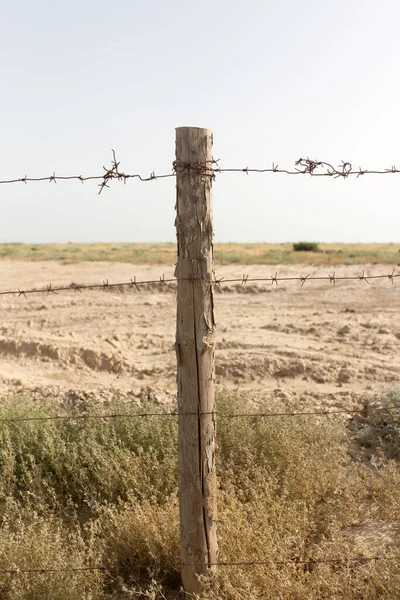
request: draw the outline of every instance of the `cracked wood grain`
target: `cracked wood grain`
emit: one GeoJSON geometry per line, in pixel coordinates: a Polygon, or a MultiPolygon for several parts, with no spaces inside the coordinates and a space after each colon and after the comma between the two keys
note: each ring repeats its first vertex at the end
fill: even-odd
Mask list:
{"type": "Polygon", "coordinates": [[[178,164],[185,164],[186,168],[177,172],[177,214],[176,219],[178,258],[175,275],[178,279],[176,344],[177,360],[178,407],[180,415],[179,420],[179,483],[182,580],[185,592],[198,595],[202,590],[198,576],[204,574],[218,562],[218,551],[216,525],[215,416],[215,376],[214,372],[215,328],[212,281],[213,277],[213,228],[211,195],[212,187],[212,177],[208,172],[207,166],[212,160],[212,133],[206,129],[182,127],[176,130],[176,159],[178,164]]]}

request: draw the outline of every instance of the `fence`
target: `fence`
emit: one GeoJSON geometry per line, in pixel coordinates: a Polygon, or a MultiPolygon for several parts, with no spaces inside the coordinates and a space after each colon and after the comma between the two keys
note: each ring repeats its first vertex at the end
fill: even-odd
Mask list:
{"type": "MultiPolygon", "coordinates": [[[[100,194],[114,179],[125,182],[135,178],[143,182],[175,177],[177,182],[177,237],[178,261],[174,279],[141,280],[134,277],[127,281],[112,283],[107,280],[97,284],[48,285],[44,288],[32,289],[19,288],[0,292],[0,296],[15,296],[26,299],[31,294],[57,294],[64,291],[108,290],[126,287],[137,291],[141,286],[177,284],[177,323],[176,340],[178,403],[178,411],[159,413],[151,412],[100,414],[0,419],[1,423],[66,419],[105,419],[159,417],[179,419],[179,495],[180,505],[182,581],[186,592],[192,595],[201,591],[199,576],[222,566],[273,564],[310,564],[308,560],[223,562],[218,560],[217,525],[216,513],[217,503],[217,476],[215,468],[216,418],[264,418],[305,416],[363,412],[358,410],[252,413],[219,413],[215,410],[214,383],[215,325],[213,295],[213,287],[231,283],[246,284],[252,282],[262,282],[277,285],[281,282],[297,282],[302,286],[314,280],[334,285],[338,282],[381,280],[393,284],[400,274],[394,271],[372,275],[341,276],[336,274],[281,277],[277,273],[265,278],[252,278],[244,274],[242,278],[230,279],[217,278],[213,270],[213,228],[211,194],[212,181],[219,173],[274,173],[342,178],[372,174],[396,174],[400,172],[394,166],[383,171],[361,169],[355,170],[347,161],[337,168],[326,162],[307,159],[299,159],[294,170],[282,169],[275,165],[266,169],[238,168],[220,168],[212,156],[212,136],[210,131],[196,128],[177,128],[176,157],[171,174],[144,176],[121,172],[114,150],[112,164],[102,175],[86,176],[71,176],[25,177],[0,181],[4,184],[71,180],[99,182],[100,194]]],[[[38,575],[53,572],[78,571],[117,571],[118,567],[94,566],[72,569],[14,569],[0,571],[3,574],[16,575],[23,573],[38,575]]],[[[340,563],[396,560],[400,557],[363,557],[314,558],[311,563],[340,563]]],[[[389,408],[400,408],[396,403],[389,408]]]]}

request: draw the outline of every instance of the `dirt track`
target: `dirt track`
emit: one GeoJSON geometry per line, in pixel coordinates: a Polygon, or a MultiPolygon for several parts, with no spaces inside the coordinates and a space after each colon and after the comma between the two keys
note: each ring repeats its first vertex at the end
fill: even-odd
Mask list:
{"type": "MultiPolygon", "coordinates": [[[[314,406],[349,407],[358,406],[364,397],[400,379],[400,281],[380,280],[369,285],[365,282],[327,283],[308,282],[302,287],[297,283],[222,286],[222,292],[215,291],[217,331],[216,373],[218,385],[250,390],[257,395],[272,395],[291,405],[312,402],[314,406]]],[[[150,290],[65,292],[58,295],[0,296],[0,389],[1,393],[26,389],[39,389],[44,392],[87,391],[106,398],[113,389],[136,396],[143,387],[162,402],[175,394],[175,296],[173,287],[156,286],[150,290]]],[[[84,263],[69,265],[51,262],[37,263],[2,260],[0,290],[45,286],[49,283],[98,283],[108,278],[110,282],[129,280],[135,274],[138,279],[158,279],[164,269],[165,277],[172,276],[172,269],[116,263],[84,263]]],[[[277,270],[281,276],[325,272],[324,268],[296,267],[232,266],[218,269],[218,277],[249,275],[267,277],[277,270]]],[[[363,270],[358,267],[337,267],[336,275],[358,275],[363,270]]],[[[365,265],[365,274],[392,272],[388,266],[365,265]]]]}

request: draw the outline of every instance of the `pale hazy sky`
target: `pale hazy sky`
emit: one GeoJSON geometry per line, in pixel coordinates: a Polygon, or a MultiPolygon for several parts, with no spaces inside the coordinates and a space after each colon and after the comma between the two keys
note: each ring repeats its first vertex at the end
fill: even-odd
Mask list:
{"type": "MultiPolygon", "coordinates": [[[[364,168],[400,167],[400,2],[396,0],[313,0],[293,1],[179,0],[163,1],[18,0],[11,2],[2,1],[0,28],[1,91],[0,96],[0,179],[51,174],[98,174],[111,159],[111,147],[116,149],[122,170],[146,174],[169,172],[174,158],[175,126],[209,127],[214,133],[214,156],[221,159],[220,167],[269,167],[274,162],[291,169],[296,159],[306,156],[338,164],[342,159],[364,168]]],[[[371,176],[350,180],[262,175],[223,174],[214,184],[215,241],[291,241],[300,240],[400,242],[400,175],[371,176]]],[[[174,179],[147,183],[132,181],[125,186],[116,182],[99,197],[96,183],[71,182],[0,185],[0,242],[174,241],[174,179]]]]}

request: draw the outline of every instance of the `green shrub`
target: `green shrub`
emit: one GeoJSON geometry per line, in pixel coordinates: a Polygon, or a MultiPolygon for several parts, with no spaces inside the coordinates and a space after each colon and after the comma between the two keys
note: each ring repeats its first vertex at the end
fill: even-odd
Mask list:
{"type": "Polygon", "coordinates": [[[43,517],[9,503],[7,518],[2,524],[0,531],[0,570],[60,569],[60,572],[7,574],[3,572],[0,577],[0,598],[18,600],[99,600],[103,598],[103,575],[101,571],[68,571],[68,569],[84,568],[99,562],[101,557],[94,551],[90,542],[85,542],[77,527],[68,527],[49,514],[43,517]]]}
{"type": "MultiPolygon", "coordinates": [[[[27,599],[46,598],[100,600],[125,598],[176,598],[179,587],[179,514],[177,492],[177,418],[163,417],[43,421],[4,423],[0,429],[0,525],[0,569],[105,565],[110,573],[92,572],[60,573],[0,578],[0,598],[27,599]]],[[[291,600],[318,600],[332,598],[353,598],[360,600],[399,597],[400,575],[399,561],[356,563],[314,563],[313,558],[335,559],[365,553],[343,534],[343,528],[370,521],[400,524],[400,474],[396,461],[382,458],[376,470],[351,460],[348,454],[348,430],[345,418],[321,416],[225,418],[226,413],[282,412],[282,407],[268,401],[258,404],[243,395],[223,391],[217,396],[218,424],[217,468],[219,493],[218,532],[221,562],[272,561],[266,564],[224,566],[207,583],[206,600],[291,600]]],[[[100,402],[67,408],[63,402],[39,405],[37,400],[21,397],[1,402],[1,418],[98,413],[130,413],[133,408],[117,399],[105,408],[100,402]]],[[[397,433],[379,420],[376,424],[379,439],[384,435],[388,456],[396,456],[397,433]]],[[[147,403],[139,411],[156,412],[160,408],[147,403]]],[[[391,413],[394,421],[388,424],[396,428],[397,413],[391,413]]]]}
{"type": "Polygon", "coordinates": [[[314,242],[310,242],[302,241],[301,242],[293,243],[293,250],[299,252],[303,251],[312,252],[320,252],[318,243],[314,242]]]}
{"type": "MultiPolygon", "coordinates": [[[[245,396],[226,392],[218,395],[218,448],[217,463],[219,490],[218,528],[220,561],[273,561],[269,564],[245,566],[238,565],[221,567],[216,575],[206,582],[206,600],[292,600],[316,600],[332,598],[355,598],[359,600],[372,600],[385,597],[388,590],[392,597],[397,597],[400,583],[400,572],[397,563],[386,562],[352,564],[312,563],[312,558],[335,558],[355,555],[357,551],[349,539],[342,535],[342,528],[368,519],[391,515],[389,506],[397,505],[400,498],[398,474],[383,469],[378,475],[348,460],[346,423],[343,419],[322,417],[224,418],[223,414],[279,410],[279,406],[267,404],[257,408],[245,396]],[[303,565],[280,563],[280,561],[303,560],[303,565]],[[379,503],[385,504],[381,513],[379,503]]],[[[104,560],[106,565],[118,565],[126,589],[136,598],[170,598],[179,580],[179,513],[176,498],[172,497],[168,503],[158,505],[133,499],[120,506],[107,507],[101,511],[97,524],[104,542],[104,560]]]]}
{"type": "Polygon", "coordinates": [[[95,527],[99,536],[103,541],[103,561],[106,567],[118,567],[118,574],[128,583],[133,579],[140,582],[140,586],[149,586],[154,578],[163,586],[178,589],[180,582],[179,520],[179,512],[177,495],[161,506],[146,502],[139,504],[134,498],[119,507],[104,507],[101,511],[95,527]]]}
{"type": "MultiPolygon", "coordinates": [[[[6,498],[11,497],[18,501],[48,508],[61,513],[77,511],[82,515],[94,515],[98,504],[115,503],[133,496],[139,499],[149,499],[160,502],[176,490],[177,480],[176,444],[177,440],[177,418],[141,418],[86,419],[14,422],[0,428],[0,500],[4,502],[6,498]]],[[[133,413],[138,410],[116,400],[105,410],[101,403],[89,407],[69,409],[56,406],[55,402],[40,406],[36,401],[21,397],[2,402],[0,413],[1,418],[20,417],[42,417],[56,414],[60,416],[75,415],[79,417],[87,411],[94,413],[133,413]]],[[[160,412],[159,408],[150,405],[149,412],[160,412]]]]}

